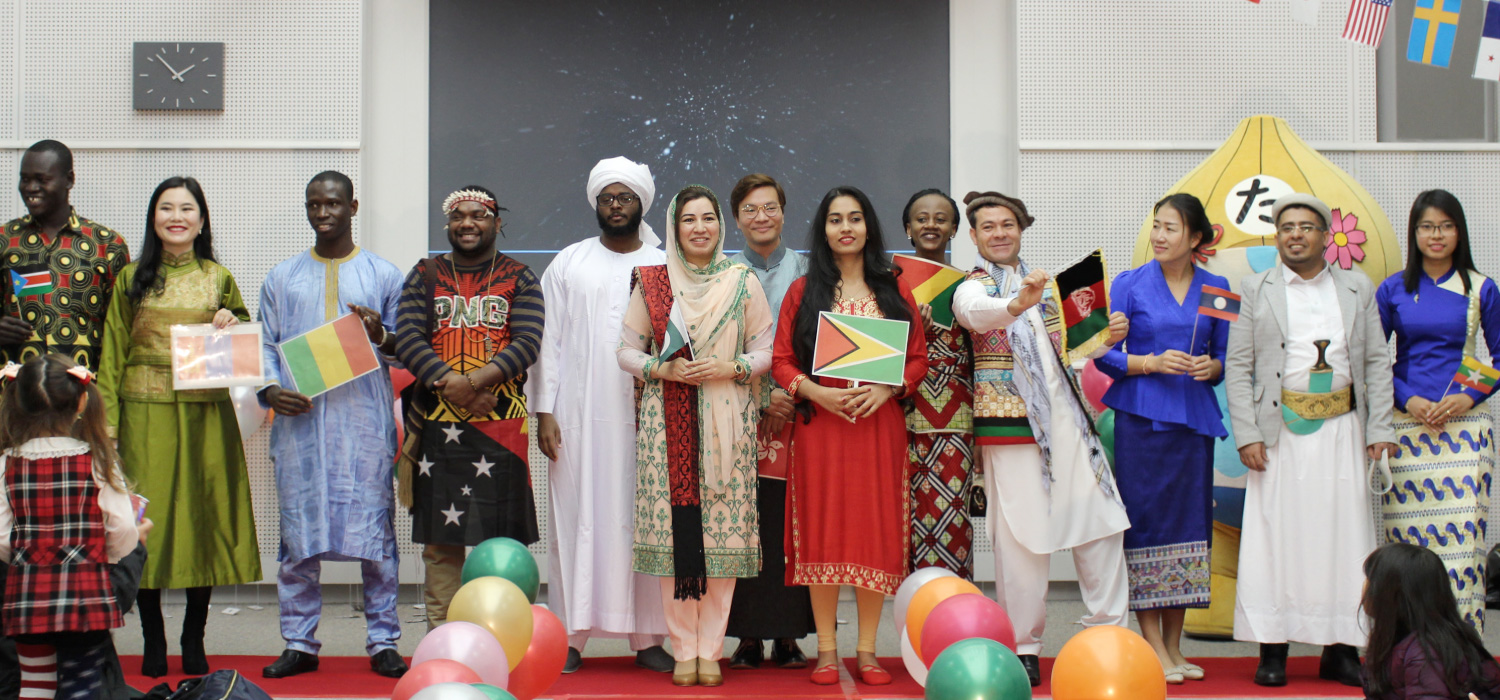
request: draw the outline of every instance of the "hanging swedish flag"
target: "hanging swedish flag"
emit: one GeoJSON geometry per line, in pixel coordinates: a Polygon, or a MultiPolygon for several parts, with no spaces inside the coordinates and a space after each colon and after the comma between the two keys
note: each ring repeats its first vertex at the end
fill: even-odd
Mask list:
{"type": "Polygon", "coordinates": [[[1409,35],[1407,57],[1410,61],[1447,68],[1450,62],[1455,41],[1462,4],[1462,0],[1417,0],[1409,35]]]}

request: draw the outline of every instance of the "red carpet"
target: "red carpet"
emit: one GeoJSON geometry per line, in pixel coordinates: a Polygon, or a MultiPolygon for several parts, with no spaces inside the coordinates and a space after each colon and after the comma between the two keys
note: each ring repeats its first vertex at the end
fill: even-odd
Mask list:
{"type": "MultiPolygon", "coordinates": [[[[811,670],[760,669],[749,671],[727,671],[725,685],[717,688],[679,688],[671,685],[669,675],[654,673],[637,668],[630,657],[587,658],[581,672],[561,677],[546,697],[562,700],[585,700],[595,698],[734,698],[738,700],[769,700],[773,698],[921,698],[924,692],[905,672],[899,658],[882,659],[882,664],[896,679],[891,685],[880,687],[859,683],[853,658],[846,661],[848,677],[840,685],[814,686],[807,680],[811,670]]],[[[389,698],[396,681],[372,674],[366,657],[323,657],[318,672],[281,680],[263,679],[259,671],[275,657],[243,656],[212,656],[214,668],[234,668],[276,698],[306,697],[329,698],[389,698]]],[[[1197,698],[1364,697],[1358,689],[1317,679],[1317,657],[1292,658],[1289,663],[1290,685],[1280,689],[1256,687],[1251,680],[1257,660],[1246,657],[1197,659],[1208,679],[1167,688],[1171,698],[1197,698]]],[[[121,658],[129,684],[144,691],[163,681],[175,686],[184,676],[177,674],[154,680],[134,675],[139,670],[140,656],[121,658]]],[[[1049,697],[1048,682],[1052,659],[1042,659],[1044,684],[1033,693],[1036,698],[1049,697]]],[[[175,671],[180,667],[178,657],[171,657],[169,666],[175,671]]]]}

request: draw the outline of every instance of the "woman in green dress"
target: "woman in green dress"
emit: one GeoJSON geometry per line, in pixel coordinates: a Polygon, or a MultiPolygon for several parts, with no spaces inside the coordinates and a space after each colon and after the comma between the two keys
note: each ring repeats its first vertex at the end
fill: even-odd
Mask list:
{"type": "Polygon", "coordinates": [[[203,641],[212,586],[256,582],[262,575],[246,464],[236,417],[227,389],[173,390],[170,351],[171,325],[211,323],[220,328],[251,319],[231,274],[214,261],[208,211],[201,186],[194,178],[174,177],[161,182],[151,197],[141,257],[120,272],[105,324],[99,386],[127,476],[136,484],[136,492],[150,499],[150,513],[157,526],[147,542],[148,556],[137,603],[144,637],[143,676],[157,677],[167,674],[166,644],[161,609],[161,589],[187,588],[187,606],[182,629],[182,672],[194,676],[209,672],[203,641]]]}

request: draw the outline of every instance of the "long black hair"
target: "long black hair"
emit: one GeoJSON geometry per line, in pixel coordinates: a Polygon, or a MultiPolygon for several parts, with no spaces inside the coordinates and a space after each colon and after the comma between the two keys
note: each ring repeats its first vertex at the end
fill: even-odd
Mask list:
{"type": "Polygon", "coordinates": [[[1153,214],[1157,214],[1163,206],[1167,206],[1178,212],[1182,219],[1189,239],[1196,232],[1199,236],[1199,241],[1192,246],[1191,252],[1196,255],[1213,242],[1213,233],[1211,221],[1207,215],[1201,201],[1194,195],[1187,193],[1174,193],[1158,201],[1153,209],[1153,214]]]}
{"type": "Polygon", "coordinates": [[[1421,192],[1414,201],[1409,215],[1408,228],[1407,264],[1402,278],[1407,293],[1416,294],[1419,284],[1420,276],[1424,274],[1423,258],[1418,241],[1417,229],[1423,215],[1428,208],[1436,208],[1454,221],[1457,234],[1456,244],[1451,263],[1461,279],[1465,295],[1469,295],[1471,285],[1469,271],[1477,271],[1472,258],[1466,219],[1462,206],[1458,199],[1447,190],[1435,189],[1421,192]]]}
{"type": "Polygon", "coordinates": [[[174,176],[161,182],[151,196],[147,211],[145,233],[141,252],[134,276],[125,293],[131,301],[137,303],[147,295],[161,291],[164,285],[164,279],[160,274],[163,249],[155,227],[156,208],[161,197],[166,190],[183,187],[195,198],[202,220],[202,229],[192,244],[197,260],[215,261],[212,244],[211,222],[205,196],[200,184],[194,177],[174,176]]]}
{"type": "Polygon", "coordinates": [[[1466,697],[1468,692],[1457,680],[1463,668],[1472,684],[1485,678],[1481,663],[1492,658],[1474,627],[1460,618],[1445,566],[1440,558],[1427,548],[1405,543],[1392,543],[1381,546],[1366,558],[1363,569],[1367,580],[1361,607],[1373,618],[1364,665],[1370,697],[1382,697],[1392,691],[1390,663],[1394,647],[1409,636],[1414,636],[1429,662],[1437,666],[1451,697],[1466,697]]]}
{"type": "Polygon", "coordinates": [[[863,251],[864,278],[885,318],[911,322],[912,315],[901,294],[897,282],[899,270],[893,267],[887,256],[881,226],[869,198],[859,189],[849,186],[840,186],[832,189],[823,197],[810,225],[804,292],[793,323],[794,353],[801,371],[810,375],[819,313],[833,310],[836,292],[843,278],[826,235],[827,218],[832,204],[839,197],[852,197],[857,201],[864,216],[866,239],[863,251]]]}

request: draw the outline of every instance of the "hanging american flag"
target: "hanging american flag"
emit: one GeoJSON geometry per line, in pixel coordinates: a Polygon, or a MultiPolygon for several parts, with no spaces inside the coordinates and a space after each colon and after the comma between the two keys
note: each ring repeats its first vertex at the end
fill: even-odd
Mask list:
{"type": "Polygon", "coordinates": [[[1342,38],[1353,42],[1372,47],[1378,47],[1382,38],[1391,6],[1393,0],[1351,0],[1348,14],[1342,38]]]}

